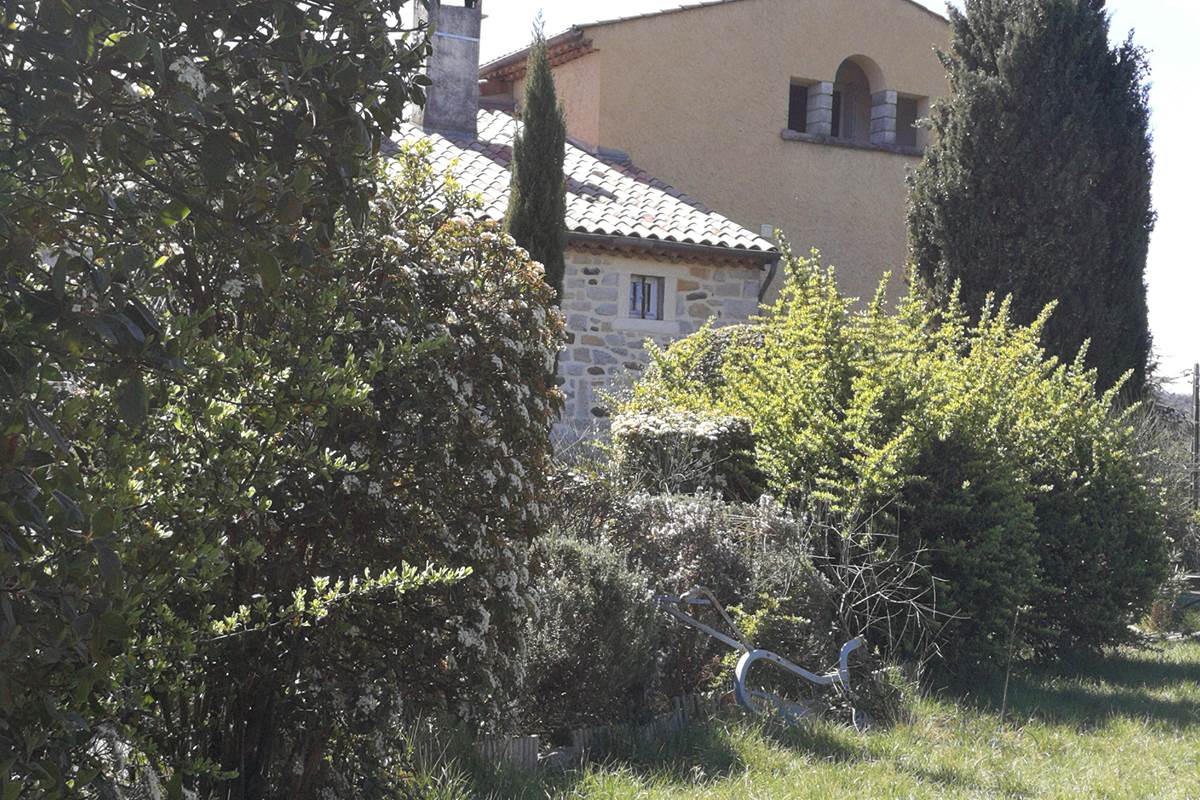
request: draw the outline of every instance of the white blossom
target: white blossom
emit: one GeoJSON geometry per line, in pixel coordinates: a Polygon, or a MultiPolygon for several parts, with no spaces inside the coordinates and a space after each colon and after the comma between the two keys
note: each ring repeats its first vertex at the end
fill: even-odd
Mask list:
{"type": "Polygon", "coordinates": [[[195,61],[190,56],[182,56],[170,64],[169,70],[176,73],[180,82],[189,86],[199,99],[204,99],[212,90],[205,80],[195,61]]]}

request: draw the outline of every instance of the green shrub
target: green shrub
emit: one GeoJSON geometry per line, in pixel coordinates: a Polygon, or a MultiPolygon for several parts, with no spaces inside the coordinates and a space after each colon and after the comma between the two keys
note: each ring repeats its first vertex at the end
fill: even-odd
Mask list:
{"type": "Polygon", "coordinates": [[[1167,550],[1164,507],[1153,494],[1148,493],[1139,476],[1119,462],[1110,462],[1041,496],[1035,505],[1037,511],[1042,585],[1034,600],[1031,640],[1040,653],[1046,654],[1117,643],[1129,639],[1128,626],[1146,614],[1166,576],[1167,550]]]}
{"type": "Polygon", "coordinates": [[[736,417],[713,417],[682,411],[621,414],[613,421],[611,432],[616,467],[622,478],[655,493],[692,493],[710,491],[742,499],[752,499],[760,493],[760,479],[753,467],[753,438],[748,420],[736,417]]]}
{"type": "MultiPolygon", "coordinates": [[[[763,596],[781,598],[779,609],[810,621],[777,642],[784,653],[825,666],[846,636],[836,629],[833,591],[814,567],[810,542],[811,522],[794,517],[767,495],[753,504],[728,501],[714,495],[647,495],[616,471],[602,468],[587,477],[575,471],[555,477],[545,517],[551,524],[549,536],[587,542],[622,557],[628,568],[646,582],[650,593],[677,596],[696,586],[708,587],[723,605],[757,611],[763,596]]],[[[672,619],[654,606],[660,624],[652,649],[655,663],[649,701],[663,708],[666,699],[718,685],[727,686],[730,672],[721,665],[730,648],[672,619]]],[[[723,626],[709,610],[694,608],[702,617],[723,626]]],[[[626,636],[619,626],[603,628],[605,635],[626,636]]],[[[582,696],[577,702],[583,706],[591,701],[582,696]]]]}
{"type": "Polygon", "coordinates": [[[612,528],[607,535],[626,554],[630,562],[645,570],[655,582],[656,591],[666,594],[678,595],[695,586],[706,586],[719,598],[741,597],[749,587],[750,571],[744,550],[745,524],[741,515],[745,506],[727,503],[712,495],[657,495],[635,494],[628,498],[621,524],[612,528]]]}
{"type": "Polygon", "coordinates": [[[539,613],[527,629],[528,648],[527,675],[523,716],[533,730],[558,734],[564,729],[635,718],[644,714],[646,697],[654,683],[660,629],[666,617],[650,602],[651,586],[647,574],[627,563],[624,554],[607,544],[548,535],[536,547],[538,573],[532,586],[539,613]]]}
{"type": "MultiPolygon", "coordinates": [[[[521,679],[524,626],[531,611],[527,549],[541,526],[540,499],[558,395],[550,379],[561,327],[540,267],[494,225],[459,216],[467,199],[433,172],[421,149],[404,149],[390,165],[362,227],[343,220],[331,257],[289,267],[279,286],[260,285],[246,276],[216,285],[218,313],[175,314],[163,320],[185,369],[136,379],[144,416],[135,426],[126,415],[128,383],[83,382],[62,404],[63,432],[94,455],[80,466],[82,484],[98,504],[90,513],[102,571],[138,600],[137,615],[102,627],[124,626],[127,648],[93,713],[112,721],[96,753],[120,753],[134,743],[131,761],[206,796],[220,792],[250,797],[336,796],[377,797],[395,791],[399,722],[416,714],[439,713],[479,728],[512,722],[521,679]]],[[[109,759],[100,764],[105,781],[127,783],[129,770],[109,759]]]]}
{"type": "MultiPolygon", "coordinates": [[[[193,645],[229,649],[230,664],[251,663],[230,638],[210,646],[210,623],[254,600],[263,573],[278,571],[267,597],[274,608],[293,606],[292,589],[348,601],[341,592],[315,590],[313,576],[349,577],[375,562],[374,579],[401,557],[356,562],[352,570],[325,571],[320,509],[333,468],[325,460],[325,422],[356,401],[373,343],[349,358],[336,324],[294,339],[278,321],[303,328],[308,310],[329,297],[334,234],[346,221],[362,222],[379,177],[368,162],[424,93],[419,72],[429,51],[427,34],[407,30],[399,5],[357,0],[326,7],[247,0],[155,4],[15,0],[4,5],[0,67],[0,276],[0,699],[0,797],[117,796],[108,733],[134,749],[131,761],[181,777],[213,772],[205,758],[228,745],[224,766],[256,763],[234,754],[235,732],[255,709],[211,702],[204,720],[173,702],[174,682],[158,682],[162,659],[181,657],[170,669],[194,663],[193,645]],[[296,429],[303,464],[258,461],[274,444],[274,431],[255,424],[271,413],[313,429],[296,429]],[[216,374],[256,373],[252,381],[205,395],[216,374]],[[287,533],[263,529],[288,514],[272,501],[301,500],[287,533]],[[188,488],[156,494],[175,469],[192,473],[188,488]],[[149,454],[160,438],[160,424],[179,439],[179,446],[149,454]],[[164,586],[192,597],[178,604],[163,599],[164,586]],[[309,357],[332,368],[315,380],[309,357]],[[174,414],[184,393],[192,399],[190,413],[174,414]],[[336,353],[323,348],[325,337],[337,337],[336,353]],[[134,654],[141,637],[151,661],[134,654]],[[293,288],[310,296],[297,308],[293,288]]],[[[258,674],[292,667],[291,655],[268,650],[258,674]]],[[[387,590],[367,579],[376,600],[414,582],[397,578],[387,590]]],[[[373,290],[354,280],[339,290],[347,300],[373,290]]],[[[290,719],[267,726],[294,732],[304,724],[290,719]]],[[[230,685],[229,675],[213,674],[207,688],[230,685]]],[[[247,750],[264,740],[251,729],[247,750]]]]}
{"type": "Polygon", "coordinates": [[[719,346],[708,331],[653,354],[654,363],[622,412],[681,410],[697,414],[739,416],[752,422],[757,467],[765,474],[768,487],[798,509],[832,509],[855,541],[841,546],[906,555],[884,531],[909,529],[905,544],[924,547],[945,585],[944,608],[971,619],[961,651],[950,659],[976,660],[995,650],[1016,606],[1032,604],[1030,637],[1047,653],[1069,643],[1097,646],[1111,642],[1146,609],[1166,568],[1160,489],[1143,476],[1127,415],[1111,412],[1117,387],[1098,396],[1093,372],[1083,369],[1081,357],[1066,365],[1046,356],[1039,342],[1049,309],[1031,326],[1012,325],[1006,304],[986,306],[975,324],[951,302],[948,311],[937,308],[914,287],[893,312],[886,309],[884,289],[859,312],[838,292],[832,271],[787,255],[787,280],[777,303],[765,312],[754,335],[742,334],[719,346]],[[721,381],[697,380],[704,373],[718,348],[722,352],[721,381]],[[1028,529],[1031,507],[1037,534],[1028,529]]]}
{"type": "Polygon", "coordinates": [[[1002,663],[1019,608],[1031,599],[1038,581],[1037,538],[1032,507],[1011,464],[956,437],[949,440],[929,442],[913,467],[914,478],[902,495],[899,527],[902,552],[912,553],[937,576],[949,579],[939,587],[938,607],[949,619],[943,632],[946,639],[945,651],[950,668],[972,668],[989,663],[1002,663]]]}

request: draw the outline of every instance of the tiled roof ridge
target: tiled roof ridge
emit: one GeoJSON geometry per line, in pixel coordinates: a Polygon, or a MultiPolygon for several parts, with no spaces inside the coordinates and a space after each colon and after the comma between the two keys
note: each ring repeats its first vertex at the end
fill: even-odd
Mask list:
{"type": "MultiPolygon", "coordinates": [[[[595,51],[590,39],[585,39],[583,28],[573,26],[546,39],[548,55],[551,65],[556,67],[595,51]]],[[[501,55],[480,66],[479,72],[480,78],[490,78],[515,79],[523,76],[530,46],[526,46],[501,55]]]]}
{"type": "MultiPolygon", "coordinates": [[[[655,242],[708,251],[708,257],[749,258],[765,259],[777,253],[773,244],[628,161],[610,160],[569,142],[564,166],[567,180],[567,222],[569,231],[591,237],[617,237],[630,247],[641,241],[651,248],[655,242]]],[[[424,139],[430,142],[435,168],[445,169],[457,161],[456,172],[461,185],[483,198],[482,216],[502,220],[507,205],[513,138],[521,123],[512,114],[498,110],[480,110],[477,137],[470,139],[422,132],[418,127],[407,123],[402,140],[424,139]]]]}

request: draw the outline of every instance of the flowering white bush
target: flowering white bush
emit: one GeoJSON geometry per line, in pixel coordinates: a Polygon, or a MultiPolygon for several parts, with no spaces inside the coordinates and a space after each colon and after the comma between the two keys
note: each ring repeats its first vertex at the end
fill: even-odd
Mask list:
{"type": "Polygon", "coordinates": [[[354,302],[345,323],[348,346],[377,365],[371,378],[370,404],[362,416],[344,419],[331,446],[338,460],[346,511],[364,531],[380,526],[413,561],[470,569],[470,576],[435,592],[408,627],[411,662],[405,665],[408,712],[444,709],[469,722],[490,727],[511,718],[512,695],[523,679],[522,622],[533,612],[528,593],[528,545],[541,526],[540,492],[549,452],[548,434],[560,403],[552,372],[561,334],[561,316],[549,309],[551,297],[540,266],[493,225],[461,215],[471,202],[433,173],[419,145],[402,149],[389,166],[392,181],[375,200],[366,230],[348,234],[343,259],[354,302]],[[436,190],[438,211],[412,204],[414,197],[427,197],[436,190]]]}

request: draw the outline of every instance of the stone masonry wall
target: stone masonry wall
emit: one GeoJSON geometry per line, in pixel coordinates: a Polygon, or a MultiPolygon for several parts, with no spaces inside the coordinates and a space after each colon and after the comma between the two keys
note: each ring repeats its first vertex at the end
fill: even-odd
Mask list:
{"type": "Polygon", "coordinates": [[[757,266],[680,262],[614,253],[593,253],[572,249],[567,252],[562,308],[566,318],[568,342],[560,353],[558,381],[566,396],[562,419],[555,433],[561,437],[581,437],[608,426],[603,393],[618,393],[636,380],[649,361],[643,344],[648,338],[661,346],[698,330],[710,318],[717,325],[741,323],[757,312],[759,291],[766,272],[757,266]],[[628,310],[630,275],[663,277],[663,320],[630,319],[628,310]]]}

